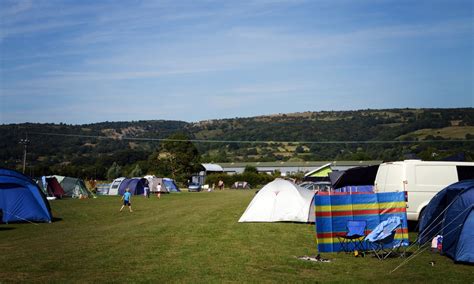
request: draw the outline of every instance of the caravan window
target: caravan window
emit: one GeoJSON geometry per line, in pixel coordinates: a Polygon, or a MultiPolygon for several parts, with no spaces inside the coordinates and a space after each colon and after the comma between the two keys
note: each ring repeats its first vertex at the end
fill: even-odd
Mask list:
{"type": "Polygon", "coordinates": [[[457,166],[456,169],[457,169],[458,179],[459,181],[464,180],[470,179],[474,179],[474,166],[457,166]]]}

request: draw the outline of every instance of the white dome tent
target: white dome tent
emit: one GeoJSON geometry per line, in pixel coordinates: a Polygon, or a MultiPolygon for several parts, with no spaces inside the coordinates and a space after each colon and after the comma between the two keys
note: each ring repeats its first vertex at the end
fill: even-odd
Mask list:
{"type": "Polygon", "coordinates": [[[249,205],[244,213],[239,220],[239,222],[280,222],[284,221],[293,222],[314,222],[315,218],[313,202],[314,194],[312,191],[302,188],[291,182],[283,179],[276,179],[266,185],[258,192],[249,205]]]}

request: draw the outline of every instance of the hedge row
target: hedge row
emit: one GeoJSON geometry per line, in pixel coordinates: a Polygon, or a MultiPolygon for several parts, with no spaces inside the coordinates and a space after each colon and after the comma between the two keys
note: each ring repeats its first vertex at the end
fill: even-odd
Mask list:
{"type": "Polygon", "coordinates": [[[211,187],[213,183],[217,186],[218,180],[222,180],[227,188],[231,187],[235,182],[240,181],[245,181],[249,183],[252,188],[258,188],[274,180],[276,177],[271,175],[265,174],[261,174],[245,172],[244,173],[231,175],[225,174],[211,174],[206,177],[206,184],[209,184],[211,187]]]}

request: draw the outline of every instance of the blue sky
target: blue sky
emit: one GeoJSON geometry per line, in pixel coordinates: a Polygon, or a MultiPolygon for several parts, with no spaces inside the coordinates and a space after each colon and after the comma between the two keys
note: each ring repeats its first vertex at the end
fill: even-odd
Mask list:
{"type": "Polygon", "coordinates": [[[18,1],[2,0],[0,6],[0,123],[41,122],[62,122],[76,124],[106,121],[122,121],[152,119],[166,119],[190,121],[307,111],[415,107],[474,107],[474,32],[473,1],[403,1],[287,0],[211,1],[139,1],[135,0],[113,1],[18,1]]]}

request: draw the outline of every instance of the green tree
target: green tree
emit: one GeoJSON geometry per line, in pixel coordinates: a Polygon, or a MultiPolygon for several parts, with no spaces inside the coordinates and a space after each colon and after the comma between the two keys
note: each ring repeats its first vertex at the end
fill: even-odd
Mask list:
{"type": "Polygon", "coordinates": [[[136,164],[135,168],[130,172],[130,176],[135,177],[139,177],[143,175],[143,172],[139,164],[136,164]]]}
{"type": "Polygon", "coordinates": [[[154,163],[156,164],[157,171],[166,175],[170,175],[174,179],[183,182],[194,173],[199,172],[200,162],[200,156],[198,151],[194,144],[189,141],[188,137],[183,134],[175,134],[167,138],[172,141],[166,141],[160,145],[159,153],[155,157],[154,163]]]}
{"type": "Polygon", "coordinates": [[[107,172],[107,178],[110,180],[112,180],[119,177],[121,174],[121,167],[115,162],[114,162],[107,172]]]}
{"type": "Polygon", "coordinates": [[[258,172],[257,168],[251,165],[246,165],[244,171],[244,173],[256,173],[254,174],[258,173],[258,172]]]}

